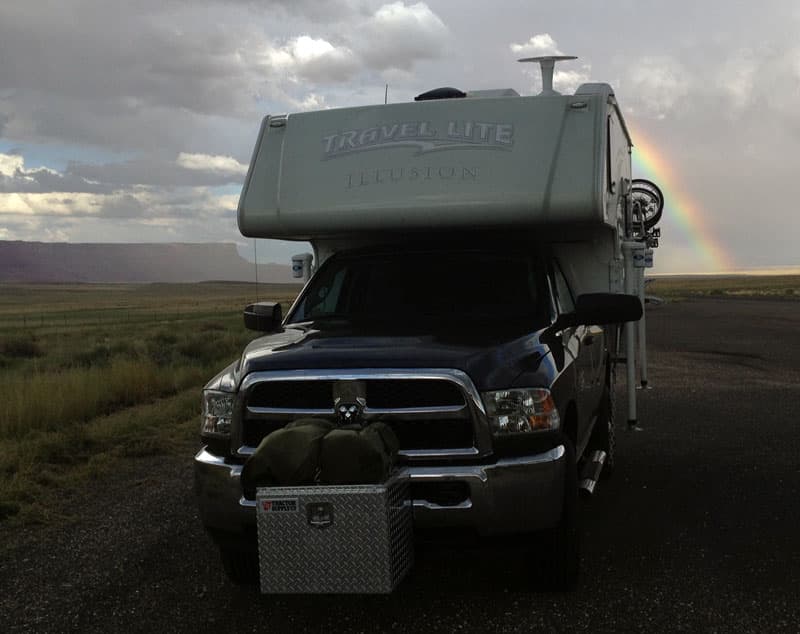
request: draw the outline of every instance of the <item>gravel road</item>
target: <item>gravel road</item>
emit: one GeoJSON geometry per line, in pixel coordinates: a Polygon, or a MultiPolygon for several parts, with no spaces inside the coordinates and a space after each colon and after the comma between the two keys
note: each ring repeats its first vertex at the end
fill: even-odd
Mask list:
{"type": "Polygon", "coordinates": [[[651,389],[640,396],[641,433],[620,429],[618,471],[583,509],[585,529],[583,576],[578,590],[567,595],[531,592],[526,565],[511,544],[420,549],[413,574],[389,597],[264,597],[254,589],[240,589],[226,582],[215,552],[199,525],[192,495],[191,442],[182,458],[153,457],[128,463],[126,472],[63,500],[82,517],[69,525],[2,534],[7,543],[0,560],[0,631],[180,632],[219,631],[530,631],[534,630],[767,632],[800,630],[800,432],[800,303],[763,300],[700,300],[648,308],[651,389]]]}

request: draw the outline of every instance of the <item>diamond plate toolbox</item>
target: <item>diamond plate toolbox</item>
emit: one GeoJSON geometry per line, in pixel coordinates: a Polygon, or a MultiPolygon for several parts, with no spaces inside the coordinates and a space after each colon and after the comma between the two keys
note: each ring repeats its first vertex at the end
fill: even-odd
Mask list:
{"type": "Polygon", "coordinates": [[[366,593],[390,593],[412,567],[414,558],[412,511],[407,478],[395,477],[381,485],[349,485],[258,488],[257,493],[257,515],[261,593],[366,593]]]}

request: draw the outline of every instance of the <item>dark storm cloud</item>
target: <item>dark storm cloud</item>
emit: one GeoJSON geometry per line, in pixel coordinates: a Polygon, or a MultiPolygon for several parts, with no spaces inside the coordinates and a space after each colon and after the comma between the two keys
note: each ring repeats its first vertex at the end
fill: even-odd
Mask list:
{"type": "Polygon", "coordinates": [[[53,4],[45,12],[35,3],[2,3],[0,9],[0,83],[0,112],[4,113],[4,135],[33,142],[59,142],[87,144],[117,150],[149,150],[168,147],[180,152],[190,139],[219,136],[214,130],[217,119],[251,120],[259,116],[254,94],[265,79],[256,56],[263,36],[245,23],[234,30],[215,20],[205,22],[187,8],[174,14],[164,13],[165,9],[153,2],[151,11],[142,11],[128,5],[83,2],[53,4]]]}
{"type": "MultiPolygon", "coordinates": [[[[51,4],[45,12],[36,2],[0,4],[0,88],[11,90],[5,97],[6,134],[30,141],[82,143],[114,149],[185,149],[185,141],[203,136],[218,137],[218,124],[256,121],[270,102],[298,107],[314,88],[302,85],[296,98],[298,81],[329,84],[351,80],[360,69],[410,68],[416,61],[438,56],[446,28],[426,5],[393,3],[369,13],[363,3],[339,3],[341,23],[319,27],[320,36],[291,35],[268,31],[277,27],[269,17],[269,7],[257,11],[256,3],[203,3],[196,7],[183,3],[144,2],[123,4],[86,0],[51,4]]],[[[292,15],[305,16],[315,3],[300,4],[292,15]]]]}
{"type": "Polygon", "coordinates": [[[258,2],[251,0],[240,0],[245,4],[257,10],[269,6],[276,5],[280,7],[289,15],[301,16],[313,23],[332,21],[339,22],[351,19],[355,16],[369,14],[371,2],[353,0],[327,0],[323,2],[319,0],[274,0],[270,3],[258,2]]]}
{"type": "Polygon", "coordinates": [[[113,218],[122,219],[139,218],[146,214],[146,209],[142,202],[130,194],[125,194],[121,196],[112,198],[102,205],[98,215],[107,218],[113,218]]]}

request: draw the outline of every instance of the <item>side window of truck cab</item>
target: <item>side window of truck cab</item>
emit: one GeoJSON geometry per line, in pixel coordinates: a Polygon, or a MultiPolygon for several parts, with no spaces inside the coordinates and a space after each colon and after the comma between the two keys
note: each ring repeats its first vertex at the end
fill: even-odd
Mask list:
{"type": "Polygon", "coordinates": [[[323,276],[300,304],[295,312],[295,318],[299,320],[333,314],[339,310],[342,299],[346,269],[333,269],[323,276]]]}
{"type": "Polygon", "coordinates": [[[572,313],[575,309],[574,297],[567,281],[557,261],[555,261],[552,268],[552,273],[555,286],[556,300],[560,314],[572,313]]]}

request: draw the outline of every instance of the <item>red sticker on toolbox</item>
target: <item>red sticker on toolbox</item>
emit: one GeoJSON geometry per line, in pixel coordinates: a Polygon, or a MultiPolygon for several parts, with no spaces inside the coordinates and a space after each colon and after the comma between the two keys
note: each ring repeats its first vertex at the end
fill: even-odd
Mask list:
{"type": "Polygon", "coordinates": [[[298,499],[265,499],[260,501],[262,511],[275,513],[280,512],[298,512],[298,499]]]}

